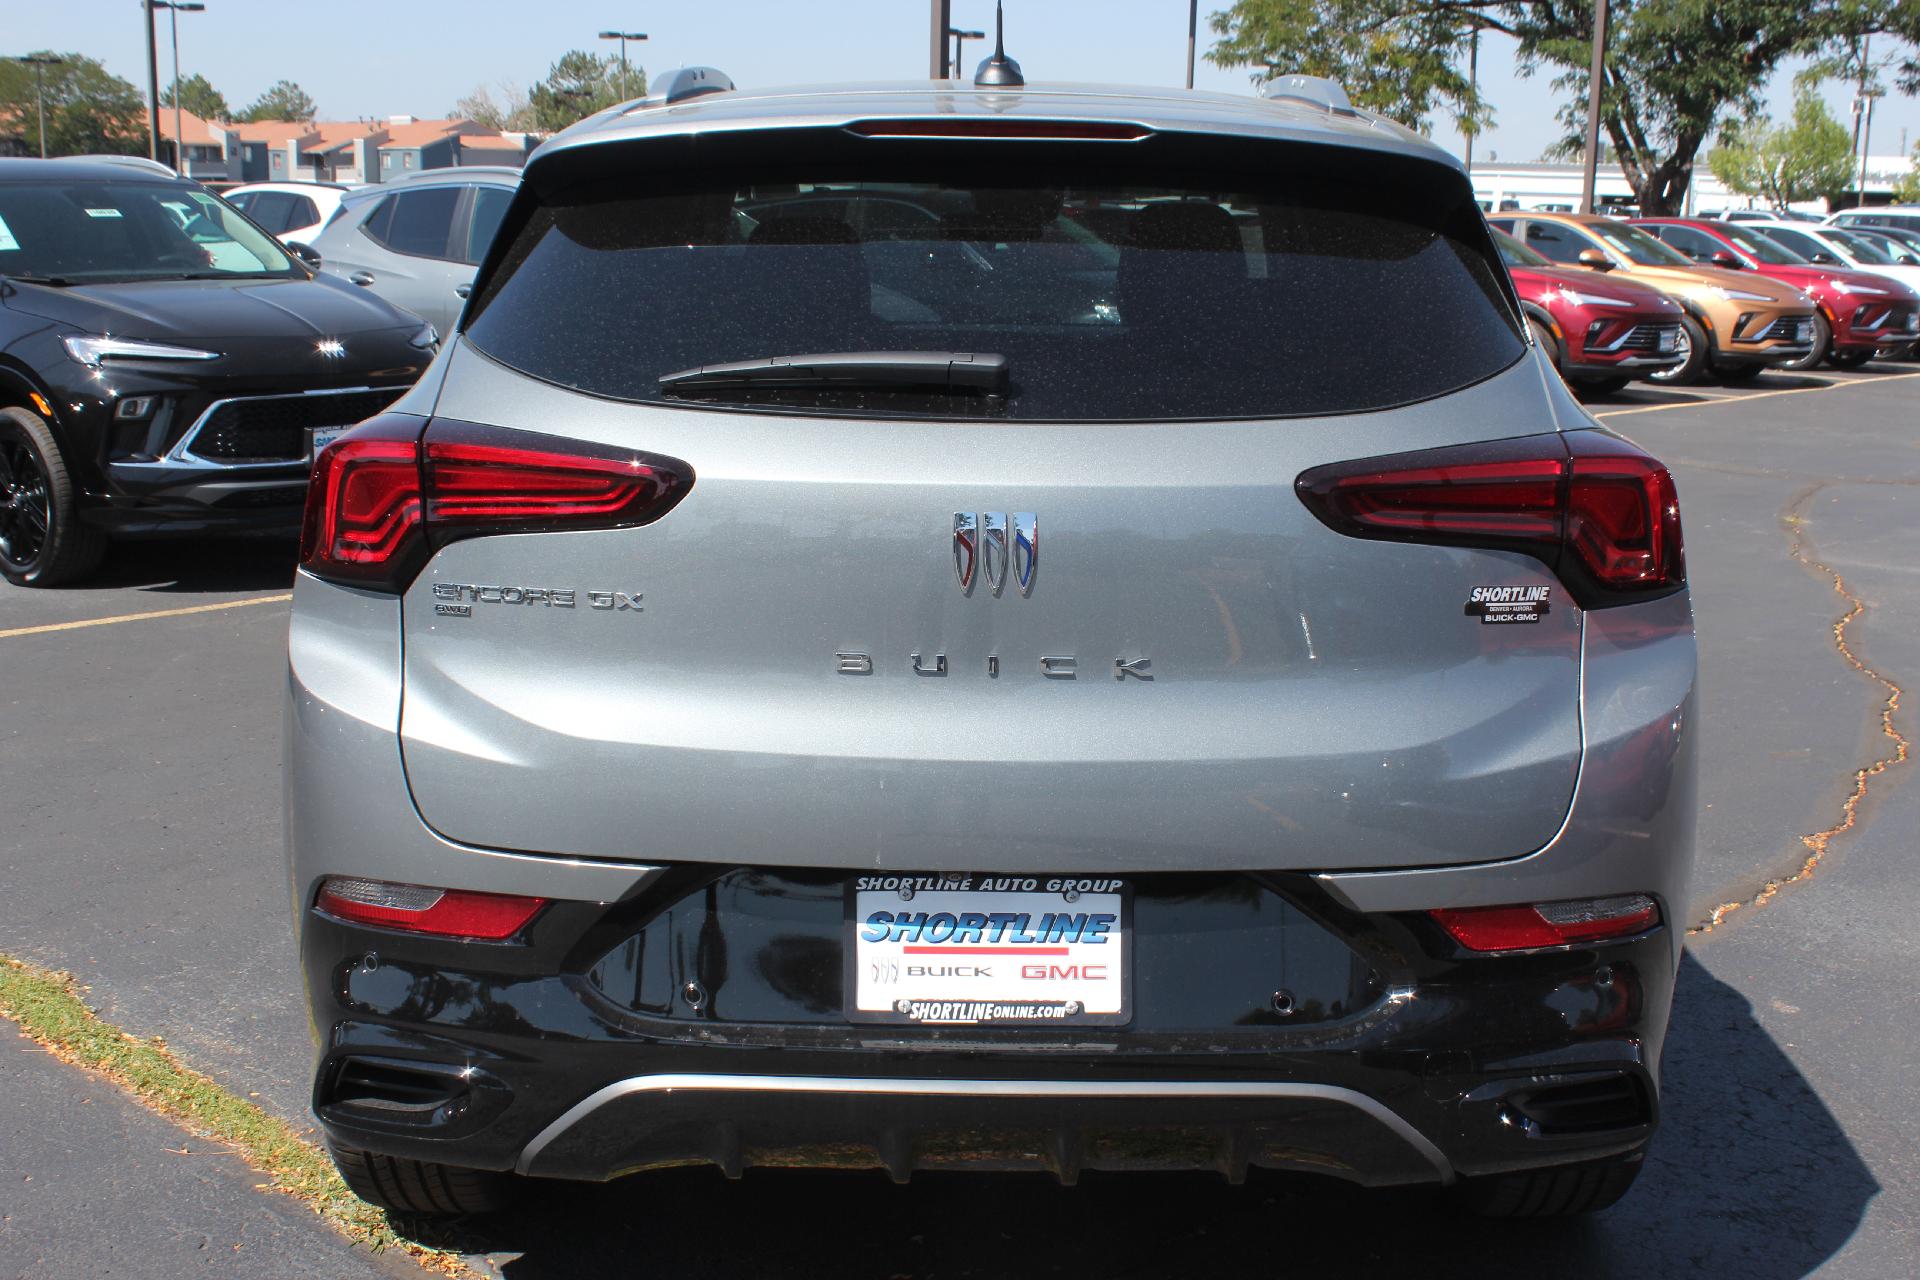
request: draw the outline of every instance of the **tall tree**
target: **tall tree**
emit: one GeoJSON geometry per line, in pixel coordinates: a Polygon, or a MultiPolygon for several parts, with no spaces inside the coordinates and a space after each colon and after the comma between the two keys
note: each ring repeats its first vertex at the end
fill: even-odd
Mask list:
{"type": "Polygon", "coordinates": [[[551,66],[549,77],[531,89],[529,97],[534,127],[544,131],[556,131],[631,96],[645,95],[646,76],[643,68],[634,65],[629,72],[630,94],[622,91],[620,63],[618,57],[602,57],[580,50],[572,50],[551,66]]]}
{"type": "MultiPolygon", "coordinates": [[[[107,71],[99,61],[77,53],[52,54],[63,61],[42,68],[48,154],[144,154],[147,149],[144,102],[141,93],[131,84],[107,71]]],[[[31,148],[38,150],[35,68],[9,60],[0,62],[0,127],[23,137],[31,148]]]]}
{"type": "MultiPolygon", "coordinates": [[[[1920,4],[1913,0],[1612,0],[1602,102],[1602,132],[1646,213],[1676,213],[1683,203],[1697,155],[1722,121],[1754,114],[1766,83],[1786,56],[1829,52],[1846,39],[1883,31],[1909,43],[1920,38],[1920,4]]],[[[1239,0],[1211,20],[1219,39],[1207,57],[1220,66],[1273,65],[1333,76],[1346,84],[1356,103],[1417,128],[1442,109],[1463,124],[1484,118],[1488,106],[1461,72],[1461,61],[1474,27],[1514,37],[1523,73],[1557,68],[1553,86],[1565,95],[1563,151],[1580,149],[1594,5],[1591,0],[1239,0]]],[[[1902,70],[1920,80],[1920,66],[1910,56],[1902,70]]]]}
{"type": "MultiPolygon", "coordinates": [[[[181,79],[179,87],[180,106],[186,111],[206,120],[225,121],[232,119],[231,109],[224,96],[202,75],[197,74],[181,79]]],[[[164,89],[161,99],[163,107],[170,108],[175,105],[174,87],[170,82],[164,89]]]]}
{"type": "Polygon", "coordinates": [[[240,120],[247,122],[277,121],[300,122],[312,121],[318,110],[312,98],[294,82],[282,80],[274,84],[241,113],[240,120]]]}
{"type": "Polygon", "coordinates": [[[1720,144],[1707,156],[1713,173],[1733,192],[1763,198],[1773,207],[1839,195],[1852,180],[1853,151],[1848,130],[1833,118],[1812,86],[1803,85],[1797,90],[1791,123],[1778,126],[1762,119],[1731,125],[1722,132],[1720,144]]]}
{"type": "Polygon", "coordinates": [[[452,113],[453,117],[471,120],[493,130],[525,131],[534,128],[533,111],[526,95],[504,81],[498,87],[501,95],[498,100],[486,86],[477,86],[473,92],[455,103],[452,113]]]}

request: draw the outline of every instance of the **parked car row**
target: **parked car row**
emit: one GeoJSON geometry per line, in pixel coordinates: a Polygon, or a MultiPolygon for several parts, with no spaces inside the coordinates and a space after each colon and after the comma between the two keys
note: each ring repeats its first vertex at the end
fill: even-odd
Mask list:
{"type": "Polygon", "coordinates": [[[1825,362],[1852,368],[1876,356],[1905,357],[1920,338],[1920,266],[1899,263],[1860,232],[1802,223],[1656,218],[1626,222],[1595,215],[1533,212],[1495,216],[1489,224],[1507,236],[1505,250],[1518,287],[1531,305],[1536,334],[1566,378],[1582,391],[1616,391],[1634,376],[1678,386],[1712,375],[1726,382],[1748,382],[1768,368],[1811,369],[1825,362]],[[1628,282],[1646,286],[1677,306],[1677,333],[1668,338],[1628,282]],[[1572,283],[1538,277],[1542,268],[1594,273],[1572,283]],[[1603,316],[1626,317],[1637,302],[1633,326],[1607,328],[1603,316]],[[1612,366],[1598,367],[1593,358],[1596,342],[1612,366]],[[1622,357],[1624,350],[1646,342],[1646,350],[1622,357]],[[1584,327],[1569,334],[1567,322],[1584,327]]]}

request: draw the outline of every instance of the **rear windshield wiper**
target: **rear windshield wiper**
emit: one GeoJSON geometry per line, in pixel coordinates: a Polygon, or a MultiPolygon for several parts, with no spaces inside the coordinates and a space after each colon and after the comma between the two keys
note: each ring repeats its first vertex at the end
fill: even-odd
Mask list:
{"type": "Polygon", "coordinates": [[[1006,356],[996,353],[940,351],[873,351],[785,355],[695,367],[665,374],[658,381],[667,394],[697,394],[730,389],[823,388],[844,387],[852,390],[906,388],[1004,393],[1009,378],[1006,356]]]}

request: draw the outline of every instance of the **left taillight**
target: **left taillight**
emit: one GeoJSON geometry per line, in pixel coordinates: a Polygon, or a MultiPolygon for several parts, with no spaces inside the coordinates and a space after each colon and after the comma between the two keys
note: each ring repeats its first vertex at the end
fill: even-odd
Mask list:
{"type": "Polygon", "coordinates": [[[406,588],[435,549],[457,539],[493,534],[633,527],[659,519],[683,497],[694,479],[686,463],[652,454],[479,424],[387,414],[368,421],[322,450],[315,461],[304,515],[300,563],[317,577],[396,594],[406,588]]]}
{"type": "Polygon", "coordinates": [[[1686,582],[1679,504],[1671,475],[1663,465],[1631,444],[1602,432],[1585,430],[1508,439],[1337,463],[1304,472],[1295,483],[1302,501],[1327,526],[1350,537],[1519,551],[1541,560],[1556,572],[1581,607],[1594,608],[1634,602],[1679,590],[1686,582]]]}
{"type": "Polygon", "coordinates": [[[544,898],[447,889],[353,877],[331,877],[322,882],[316,901],[317,909],[346,922],[445,937],[489,941],[503,941],[519,933],[548,902],[544,898]]]}

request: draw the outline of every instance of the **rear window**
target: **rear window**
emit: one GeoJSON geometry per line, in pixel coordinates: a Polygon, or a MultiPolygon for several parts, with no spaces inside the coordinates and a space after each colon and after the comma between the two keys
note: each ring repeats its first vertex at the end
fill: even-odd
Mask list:
{"type": "Polygon", "coordinates": [[[1523,350],[1484,223],[1458,175],[1436,177],[1433,191],[1372,187],[1273,169],[1214,182],[1189,176],[1123,183],[1109,162],[1083,183],[1062,163],[1044,184],[1018,170],[970,181],[950,170],[936,179],[761,175],[676,190],[566,198],[535,207],[476,300],[466,335],[488,356],[537,378],[592,394],[631,401],[688,403],[662,391],[661,376],[706,365],[787,355],[875,351],[998,353],[1011,374],[1003,394],[850,384],[702,394],[695,404],[870,415],[1078,420],[1289,416],[1370,410],[1430,398],[1481,380],[1514,362],[1523,350]]]}

